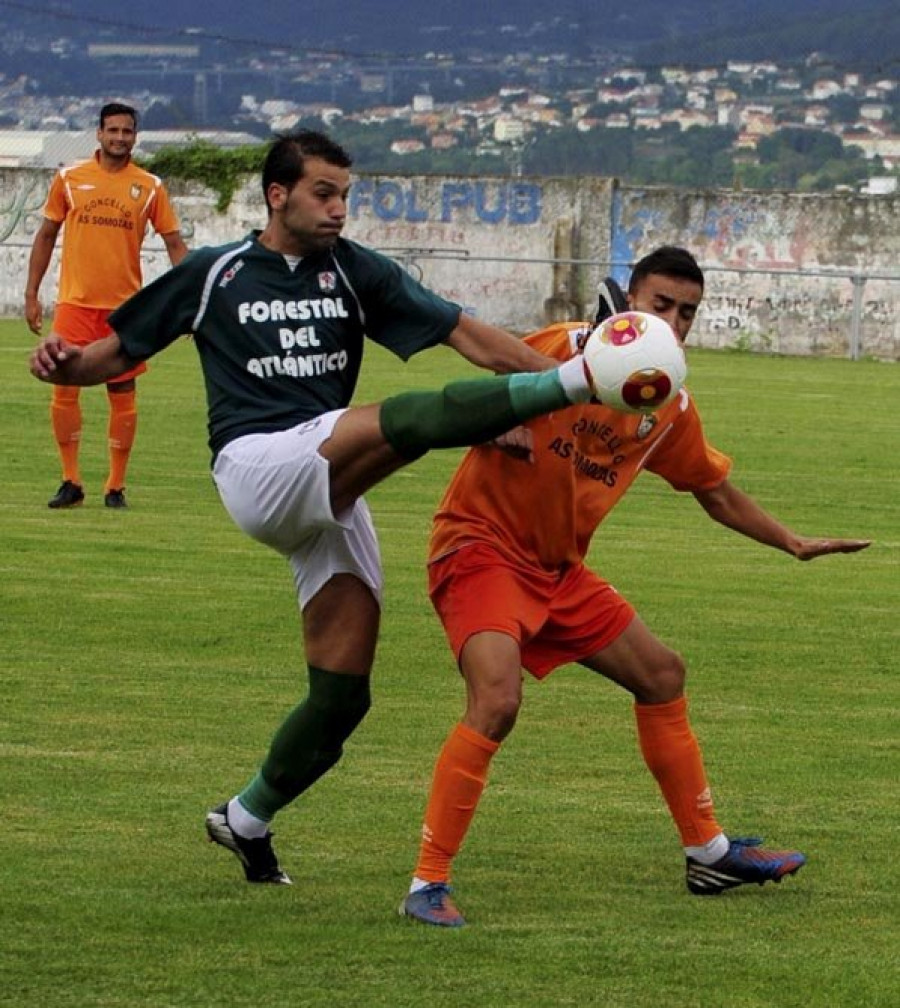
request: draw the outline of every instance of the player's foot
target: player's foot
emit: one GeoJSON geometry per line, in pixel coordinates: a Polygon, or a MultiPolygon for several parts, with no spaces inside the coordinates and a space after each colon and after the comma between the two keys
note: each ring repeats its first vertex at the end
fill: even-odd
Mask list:
{"type": "Polygon", "coordinates": [[[228,824],[227,815],[227,802],[211,810],[206,816],[205,825],[209,840],[222,846],[234,853],[241,862],[247,881],[257,883],[268,883],[284,885],[291,885],[292,881],[287,874],[280,869],[271,843],[272,833],[268,831],[264,837],[251,839],[242,837],[235,833],[228,824]]]}
{"type": "Polygon", "coordinates": [[[128,507],[123,488],[117,489],[111,489],[106,492],[104,498],[104,503],[106,508],[120,509],[128,507]]]}
{"type": "Polygon", "coordinates": [[[716,895],[736,886],[754,883],[761,885],[768,881],[779,882],[786,876],[796,873],[806,862],[806,857],[801,852],[768,850],[760,846],[763,842],[760,837],[731,838],[727,853],[712,865],[704,865],[688,856],[686,866],[686,881],[689,891],[695,895],[716,895]]]}
{"type": "Polygon", "coordinates": [[[81,505],[84,501],[85,495],[82,487],[70,480],[65,480],[60,486],[57,492],[48,502],[47,506],[51,509],[61,509],[70,508],[81,505]]]}
{"type": "Polygon", "coordinates": [[[611,316],[628,310],[629,306],[627,296],[617,282],[611,277],[607,276],[598,286],[598,308],[594,322],[595,327],[611,316]]]}
{"type": "Polygon", "coordinates": [[[462,927],[467,923],[450,897],[451,889],[446,883],[439,882],[430,884],[406,896],[399,909],[400,915],[410,917],[424,923],[444,927],[462,927]]]}

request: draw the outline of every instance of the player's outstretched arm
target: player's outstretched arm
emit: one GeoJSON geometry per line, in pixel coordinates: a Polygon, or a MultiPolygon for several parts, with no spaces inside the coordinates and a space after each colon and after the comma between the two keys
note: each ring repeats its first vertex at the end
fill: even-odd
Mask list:
{"type": "Polygon", "coordinates": [[[542,371],[556,367],[560,363],[542,354],[526,343],[505,330],[490,325],[463,312],[456,327],[445,342],[473,364],[499,374],[542,371]]]}
{"type": "Polygon", "coordinates": [[[827,538],[801,536],[785,526],[762,508],[747,494],[726,480],[711,490],[695,492],[694,496],[710,517],[721,524],[760,543],[779,549],[803,561],[830,554],[858,552],[870,546],[871,540],[827,538]]]}
{"type": "Polygon", "coordinates": [[[33,376],[47,383],[84,386],[109,382],[139,363],[125,354],[118,336],[114,333],[86,347],[73,346],[54,332],[39,342],[30,359],[30,370],[33,376]]]}
{"type": "Polygon", "coordinates": [[[794,554],[800,561],[806,561],[821,556],[837,553],[852,553],[860,551],[871,545],[871,540],[828,538],[800,537],[799,548],[794,554]]]}

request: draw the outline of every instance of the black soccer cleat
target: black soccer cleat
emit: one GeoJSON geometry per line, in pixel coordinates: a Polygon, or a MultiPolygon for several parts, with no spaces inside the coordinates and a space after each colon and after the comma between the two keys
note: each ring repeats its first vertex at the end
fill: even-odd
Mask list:
{"type": "Polygon", "coordinates": [[[728,850],[724,856],[712,864],[705,865],[688,856],[686,863],[686,884],[692,894],[702,896],[717,895],[729,889],[748,884],[763,884],[768,881],[780,882],[782,878],[795,873],[806,863],[806,856],[796,851],[778,851],[761,848],[762,839],[757,837],[731,839],[728,850]]]}
{"type": "Polygon", "coordinates": [[[105,493],[104,500],[105,507],[113,509],[122,509],[127,508],[127,501],[125,500],[124,487],[119,489],[111,489],[105,493]]]}
{"type": "Polygon", "coordinates": [[[81,505],[85,499],[85,495],[82,487],[70,480],[65,480],[60,486],[57,492],[48,502],[48,508],[53,509],[63,509],[75,507],[81,505]]]}
{"type": "Polygon", "coordinates": [[[224,847],[236,855],[241,863],[248,882],[291,885],[292,881],[288,875],[280,869],[271,843],[272,833],[268,832],[261,838],[244,838],[235,833],[228,824],[227,815],[227,802],[211,810],[206,816],[205,825],[209,840],[224,847]]]}
{"type": "Polygon", "coordinates": [[[607,277],[598,285],[598,308],[594,323],[596,327],[611,316],[627,311],[629,307],[627,296],[618,283],[611,277],[607,277]]]}

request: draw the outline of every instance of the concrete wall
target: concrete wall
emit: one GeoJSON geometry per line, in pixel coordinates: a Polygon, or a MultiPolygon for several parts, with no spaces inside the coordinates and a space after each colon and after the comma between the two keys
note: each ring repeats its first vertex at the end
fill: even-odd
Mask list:
{"type": "MultiPolygon", "coordinates": [[[[738,347],[791,354],[848,354],[855,339],[861,354],[900,360],[900,198],[796,194],[753,194],[729,191],[701,192],[621,187],[613,197],[611,250],[614,263],[628,263],[661,242],[681,244],[693,250],[706,270],[708,291],[691,342],[708,347],[738,347]]],[[[613,272],[621,280],[628,270],[618,265],[613,272]]]]}
{"type": "MultiPolygon", "coordinates": [[[[865,197],[689,191],[621,186],[602,178],[359,177],[352,187],[347,235],[397,258],[425,283],[488,320],[522,333],[554,319],[592,317],[597,283],[608,272],[625,283],[630,263],[660,243],[684,244],[694,251],[707,273],[707,294],[691,339],[694,344],[795,354],[864,355],[900,360],[900,196],[865,197]]],[[[20,317],[28,254],[52,172],[6,169],[0,171],[0,314],[20,317]]],[[[215,195],[196,185],[174,181],[170,187],[189,245],[219,244],[265,224],[259,184],[254,178],[239,191],[225,216],[214,211],[215,195]]],[[[144,247],[145,278],[150,280],[168,265],[159,238],[151,236],[144,247]]],[[[46,278],[42,293],[47,306],[55,292],[55,275],[46,278]]]]}

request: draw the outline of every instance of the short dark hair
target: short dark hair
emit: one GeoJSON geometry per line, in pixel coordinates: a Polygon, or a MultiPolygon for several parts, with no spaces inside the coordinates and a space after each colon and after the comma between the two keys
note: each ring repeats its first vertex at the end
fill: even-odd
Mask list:
{"type": "Polygon", "coordinates": [[[632,269],[628,287],[629,293],[634,293],[642,280],[650,275],[660,275],[689,280],[696,283],[703,289],[705,284],[703,272],[692,253],[686,249],[678,246],[666,245],[657,248],[637,261],[632,269]]]}
{"type": "Polygon", "coordinates": [[[137,130],[138,120],[138,115],[136,110],[132,107],[123,103],[115,102],[104,104],[99,113],[99,127],[103,129],[107,118],[118,115],[128,115],[132,118],[135,130],[137,130]]]}
{"type": "Polygon", "coordinates": [[[352,164],[351,156],[340,145],[324,133],[306,129],[276,135],[269,147],[262,170],[262,188],[268,205],[268,188],[273,183],[283,185],[289,192],[304,175],[304,163],[306,158],[318,158],[336,167],[349,168],[352,164]]]}

